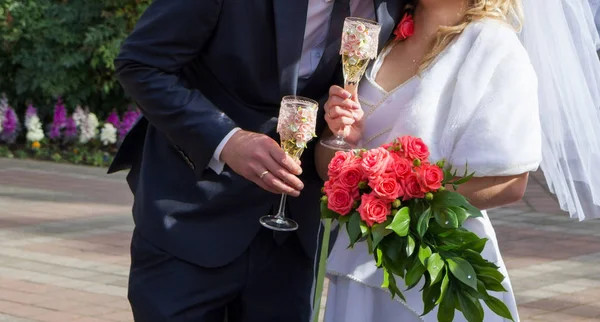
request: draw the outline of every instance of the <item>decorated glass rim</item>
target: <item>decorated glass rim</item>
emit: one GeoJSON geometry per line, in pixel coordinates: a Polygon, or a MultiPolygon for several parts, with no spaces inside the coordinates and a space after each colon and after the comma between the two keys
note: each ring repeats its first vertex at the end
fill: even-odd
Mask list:
{"type": "Polygon", "coordinates": [[[340,55],[347,55],[352,58],[360,60],[365,59],[372,59],[377,56],[379,37],[381,29],[381,25],[374,21],[358,17],[347,17],[344,21],[340,50],[340,55]]]}
{"type": "Polygon", "coordinates": [[[318,106],[318,102],[312,99],[301,96],[293,95],[287,95],[282,98],[282,103],[304,103],[316,106],[318,106]]]}
{"type": "Polygon", "coordinates": [[[346,17],[345,20],[349,22],[360,22],[366,25],[368,25],[369,28],[381,28],[381,25],[377,22],[373,20],[368,19],[359,17],[346,17]]]}

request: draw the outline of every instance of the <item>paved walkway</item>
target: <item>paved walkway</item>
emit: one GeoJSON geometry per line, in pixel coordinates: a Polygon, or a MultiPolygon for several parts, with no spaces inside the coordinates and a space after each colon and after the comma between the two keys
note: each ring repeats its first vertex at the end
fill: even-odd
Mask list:
{"type": "MultiPolygon", "coordinates": [[[[128,245],[132,227],[130,212],[131,197],[122,175],[105,176],[102,169],[79,167],[46,163],[0,159],[0,321],[23,322],[39,321],[54,322],[91,322],[132,321],[130,310],[125,297],[129,262],[128,245]]],[[[576,222],[561,214],[551,196],[543,187],[543,177],[538,173],[531,178],[527,196],[523,202],[491,213],[519,303],[522,321],[600,321],[600,221],[576,222]]]]}

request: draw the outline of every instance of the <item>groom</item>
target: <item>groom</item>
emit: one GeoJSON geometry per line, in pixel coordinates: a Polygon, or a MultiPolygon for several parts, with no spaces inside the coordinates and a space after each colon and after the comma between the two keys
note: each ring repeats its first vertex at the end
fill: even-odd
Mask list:
{"type": "Polygon", "coordinates": [[[129,298],[136,321],[195,321],[269,321],[307,322],[310,318],[315,259],[318,246],[320,181],[313,162],[313,145],[303,154],[302,171],[279,147],[275,130],[281,96],[294,94],[325,100],[330,85],[340,82],[340,37],[344,18],[351,15],[379,20],[383,27],[380,42],[385,44],[398,20],[402,6],[398,0],[155,0],[141,18],[132,34],[127,38],[115,63],[118,77],[125,90],[138,104],[144,115],[128,135],[110,168],[108,173],[131,168],[127,180],[135,198],[133,209],[135,228],[132,239],[129,298]],[[288,199],[288,214],[301,226],[296,233],[275,233],[262,227],[258,221],[261,216],[271,214],[278,204],[281,192],[297,197],[288,199]]]}

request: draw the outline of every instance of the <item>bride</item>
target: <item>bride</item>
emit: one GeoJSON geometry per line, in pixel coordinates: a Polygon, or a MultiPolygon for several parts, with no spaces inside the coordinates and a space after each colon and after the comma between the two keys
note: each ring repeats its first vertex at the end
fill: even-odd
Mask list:
{"type": "MultiPolygon", "coordinates": [[[[479,209],[490,209],[520,200],[525,192],[529,172],[537,169],[541,163],[551,189],[557,194],[563,208],[582,219],[588,216],[600,217],[600,187],[589,182],[597,168],[593,162],[600,161],[600,135],[598,131],[600,103],[600,64],[587,59],[595,50],[589,25],[573,17],[590,19],[589,3],[578,0],[525,0],[525,9],[520,0],[420,0],[405,8],[414,20],[414,33],[406,38],[403,33],[388,45],[369,69],[361,83],[359,93],[351,93],[337,86],[331,87],[329,100],[324,106],[329,129],[324,137],[343,128],[347,141],[363,148],[374,148],[403,135],[420,136],[429,147],[432,161],[446,159],[460,173],[466,163],[476,177],[458,189],[479,209]],[[537,24],[531,28],[526,24],[520,39],[519,34],[523,21],[523,14],[537,24]],[[587,67],[577,63],[584,60],[587,67]]],[[[422,317],[423,305],[419,286],[404,292],[406,302],[394,299],[382,288],[383,274],[377,267],[364,242],[350,248],[346,231],[341,229],[328,261],[329,290],[325,318],[326,322],[387,322],[438,321],[437,309],[422,317]]],[[[485,212],[483,217],[468,219],[463,226],[488,241],[482,256],[498,266],[505,277],[503,285],[508,292],[490,293],[506,304],[515,320],[519,320],[514,295],[491,222],[485,212]]],[[[316,157],[320,175],[327,180],[327,166],[334,152],[318,145],[316,157]]],[[[505,321],[484,305],[485,321],[505,321]]],[[[456,312],[455,321],[466,321],[462,313],[456,312]]]]}

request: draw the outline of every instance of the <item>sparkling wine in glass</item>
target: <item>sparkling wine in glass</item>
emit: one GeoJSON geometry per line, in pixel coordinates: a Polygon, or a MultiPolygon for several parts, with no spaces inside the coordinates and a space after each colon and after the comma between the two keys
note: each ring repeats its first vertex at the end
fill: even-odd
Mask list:
{"type": "MultiPolygon", "coordinates": [[[[381,27],[377,22],[365,19],[353,17],[347,17],[344,22],[340,53],[342,57],[342,61],[344,81],[344,88],[352,93],[356,93],[357,87],[360,80],[364,75],[370,59],[374,59],[377,55],[378,43],[379,35],[381,27]]],[[[344,128],[341,128],[338,132],[335,137],[327,140],[322,140],[321,144],[331,149],[348,151],[354,148],[344,140],[344,128]]]]}
{"type": "MultiPolygon", "coordinates": [[[[299,160],[309,141],[316,137],[316,124],[318,105],[316,101],[299,96],[285,96],[282,100],[279,114],[277,131],[280,136],[281,146],[285,153],[294,159],[299,160]]],[[[267,228],[278,231],[293,231],[298,228],[298,224],[285,216],[285,212],[286,194],[282,194],[279,209],[277,214],[273,216],[264,216],[260,219],[260,223],[267,228]]]]}

